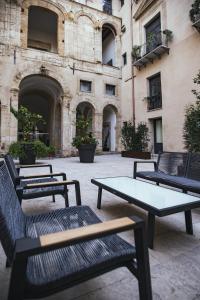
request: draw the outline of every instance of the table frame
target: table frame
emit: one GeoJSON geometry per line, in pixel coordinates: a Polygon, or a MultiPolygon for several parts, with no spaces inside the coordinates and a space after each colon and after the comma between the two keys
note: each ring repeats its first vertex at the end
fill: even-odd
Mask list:
{"type": "MultiPolygon", "coordinates": [[[[98,189],[97,208],[101,210],[102,192],[103,189],[135,205],[147,211],[148,213],[147,231],[148,241],[149,248],[153,249],[154,245],[155,225],[155,218],[156,216],[161,217],[180,212],[184,212],[185,214],[185,218],[186,230],[187,234],[193,235],[193,231],[192,216],[191,209],[192,209],[200,207],[200,200],[199,198],[199,202],[192,202],[188,204],[174,206],[174,207],[167,208],[161,209],[157,209],[139,200],[110,187],[108,185],[98,182],[98,178],[95,179],[90,180],[94,185],[98,186],[98,189]]],[[[151,183],[145,182],[145,184],[153,184],[151,183]]],[[[116,177],[106,177],[109,178],[118,178],[116,177]]],[[[158,188],[166,188],[164,187],[158,186],[160,187],[158,188]]],[[[107,179],[105,178],[99,178],[100,179],[107,179]]],[[[132,179],[135,180],[137,179],[132,179]]]]}

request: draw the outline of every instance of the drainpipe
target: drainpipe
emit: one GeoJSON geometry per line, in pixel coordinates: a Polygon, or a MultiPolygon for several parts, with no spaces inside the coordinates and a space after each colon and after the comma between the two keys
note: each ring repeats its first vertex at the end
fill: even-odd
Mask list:
{"type": "MultiPolygon", "coordinates": [[[[131,70],[132,86],[132,99],[133,115],[133,122],[135,125],[135,96],[134,83],[134,79],[135,75],[134,74],[134,68],[132,64],[132,60],[131,63],[131,70]]],[[[133,16],[133,0],[131,2],[131,9],[130,24],[131,40],[131,47],[133,47],[133,19],[132,14],[133,16]]]]}

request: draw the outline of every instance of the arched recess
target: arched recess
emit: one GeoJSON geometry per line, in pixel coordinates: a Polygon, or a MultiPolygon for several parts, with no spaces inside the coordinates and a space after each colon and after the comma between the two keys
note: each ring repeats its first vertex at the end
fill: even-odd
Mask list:
{"type": "MultiPolygon", "coordinates": [[[[29,75],[22,80],[19,86],[19,101],[18,99],[19,106],[22,105],[28,108],[31,112],[41,114],[45,122],[44,124],[40,123],[37,129],[37,137],[41,140],[48,145],[52,145],[56,148],[56,152],[60,154],[61,146],[61,105],[63,94],[63,90],[60,84],[54,79],[50,77],[42,75],[29,75]]],[[[20,124],[18,124],[18,132],[18,137],[20,137],[20,124]]]]}
{"type": "Polygon", "coordinates": [[[117,116],[117,110],[114,106],[109,104],[110,105],[105,106],[103,110],[103,119],[102,138],[102,145],[103,151],[116,151],[117,145],[116,140],[116,136],[117,116]]]}
{"type": "Polygon", "coordinates": [[[95,110],[92,104],[86,101],[78,104],[76,110],[76,120],[80,116],[84,117],[85,120],[91,120],[91,124],[89,128],[88,129],[89,132],[94,132],[95,116],[95,110]]]}
{"type": "Polygon", "coordinates": [[[107,65],[114,66],[116,65],[116,40],[115,42],[116,35],[116,31],[114,27],[110,24],[106,23],[102,26],[102,63],[107,65]]]}
{"type": "Polygon", "coordinates": [[[57,53],[58,51],[58,15],[54,12],[48,9],[42,7],[36,6],[30,6],[29,8],[28,23],[28,28],[27,45],[29,48],[33,48],[45,51],[57,53]]]}
{"type": "MultiPolygon", "coordinates": [[[[29,18],[29,14],[31,10],[32,7],[37,8],[41,12],[42,10],[47,12],[53,16],[57,19],[57,50],[58,54],[63,55],[64,55],[64,22],[65,24],[64,8],[61,6],[49,0],[50,1],[38,0],[27,0],[22,3],[21,23],[21,45],[22,47],[27,48],[28,44],[28,38],[29,18]]],[[[46,16],[41,20],[40,16],[36,17],[34,17],[35,21],[35,23],[39,23],[34,25],[37,27],[41,22],[44,24],[42,26],[46,28],[48,30],[50,30],[52,25],[49,25],[50,23],[43,22],[44,21],[46,20],[46,16]]],[[[55,24],[55,20],[54,22],[51,22],[51,24],[55,24]]],[[[55,30],[55,25],[53,25],[54,27],[54,32],[55,30]]],[[[53,17],[51,17],[51,21],[52,21],[53,17]]],[[[56,51],[51,51],[54,52],[56,51]]]]}

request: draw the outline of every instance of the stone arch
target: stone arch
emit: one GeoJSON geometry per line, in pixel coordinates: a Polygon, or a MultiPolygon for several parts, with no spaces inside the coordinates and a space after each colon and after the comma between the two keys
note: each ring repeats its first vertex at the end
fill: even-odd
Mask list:
{"type": "Polygon", "coordinates": [[[104,106],[103,111],[103,115],[102,134],[102,150],[105,151],[116,151],[118,148],[118,130],[119,132],[118,123],[119,125],[118,118],[118,110],[115,105],[110,104],[108,104],[104,106]]]}
{"type": "Polygon", "coordinates": [[[42,115],[45,122],[38,125],[37,132],[37,137],[41,140],[46,144],[55,146],[57,153],[60,153],[61,149],[62,119],[62,113],[63,105],[62,101],[64,94],[62,87],[58,81],[51,77],[39,74],[32,74],[27,76],[22,79],[19,85],[19,91],[18,104],[26,106],[31,112],[38,113],[42,115]]]}
{"type": "Polygon", "coordinates": [[[22,5],[21,22],[21,46],[25,48],[27,48],[28,28],[28,24],[29,8],[32,6],[40,7],[53,12],[57,15],[58,19],[57,24],[57,36],[58,54],[60,55],[64,55],[64,27],[65,17],[64,13],[65,9],[62,6],[52,2],[53,1],[37,0],[25,0],[22,5]]]}
{"type": "Polygon", "coordinates": [[[115,33],[115,36],[120,36],[121,34],[121,28],[116,22],[108,20],[109,19],[104,19],[100,21],[100,25],[101,29],[104,25],[110,26],[110,28],[112,28],[115,33]]]}
{"type": "Polygon", "coordinates": [[[76,109],[76,120],[78,116],[81,115],[86,119],[92,119],[91,122],[91,126],[90,131],[94,132],[95,128],[95,109],[94,105],[90,102],[86,101],[81,101],[81,102],[77,104],[76,109]]]}
{"type": "Polygon", "coordinates": [[[74,22],[77,23],[79,18],[82,16],[85,16],[89,18],[92,22],[94,25],[97,21],[97,20],[92,14],[88,13],[85,12],[81,10],[82,11],[77,11],[74,16],[74,22]]]}

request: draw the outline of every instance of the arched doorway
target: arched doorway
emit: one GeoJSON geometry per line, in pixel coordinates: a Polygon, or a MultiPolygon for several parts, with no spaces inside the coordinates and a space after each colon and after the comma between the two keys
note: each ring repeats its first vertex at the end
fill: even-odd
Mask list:
{"type": "Polygon", "coordinates": [[[76,109],[76,118],[77,120],[79,116],[85,117],[83,118],[91,121],[89,129],[90,132],[94,132],[94,113],[95,111],[93,105],[88,102],[82,102],[80,103],[79,103],[76,109]]]}
{"type": "Polygon", "coordinates": [[[116,133],[117,115],[117,110],[115,107],[111,105],[108,105],[104,108],[103,113],[103,119],[102,138],[102,145],[103,151],[116,151],[116,133]]]}
{"type": "Polygon", "coordinates": [[[106,24],[103,25],[102,30],[102,63],[107,65],[114,66],[116,65],[115,44],[116,31],[112,25],[106,23],[106,24]]]}
{"type": "MultiPolygon", "coordinates": [[[[37,137],[47,145],[52,145],[56,148],[56,152],[60,152],[61,146],[61,98],[63,94],[62,88],[58,82],[52,78],[42,75],[31,75],[24,78],[21,82],[19,88],[19,106],[22,105],[28,108],[31,112],[41,114],[45,122],[39,124],[37,130],[37,137]]],[[[20,126],[18,129],[18,136],[20,136],[20,126]]]]}

